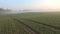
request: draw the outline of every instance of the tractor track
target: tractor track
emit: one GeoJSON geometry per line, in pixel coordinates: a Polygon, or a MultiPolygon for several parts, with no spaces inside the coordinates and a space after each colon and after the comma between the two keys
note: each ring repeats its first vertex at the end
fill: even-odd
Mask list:
{"type": "Polygon", "coordinates": [[[31,34],[40,34],[40,33],[36,31],[26,24],[25,24],[20,20],[16,18],[13,18],[13,20],[18,22],[18,25],[22,27],[23,29],[24,27],[24,31],[25,30],[31,34]]]}
{"type": "Polygon", "coordinates": [[[40,22],[36,22],[38,21],[28,19],[24,19],[24,20],[31,21],[35,23],[41,24],[49,27],[53,27],[52,28],[60,30],[60,27],[55,26],[47,24],[40,22]]]}

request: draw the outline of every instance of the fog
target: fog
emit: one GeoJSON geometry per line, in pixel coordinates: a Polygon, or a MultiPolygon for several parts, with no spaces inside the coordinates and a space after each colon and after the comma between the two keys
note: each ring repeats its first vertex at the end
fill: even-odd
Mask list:
{"type": "Polygon", "coordinates": [[[24,12],[18,11],[9,11],[11,12],[7,11],[9,12],[3,12],[0,14],[13,14],[22,13],[24,12]]]}
{"type": "MultiPolygon", "coordinates": [[[[12,11],[8,11],[0,12],[1,15],[12,14],[18,14],[30,12],[56,12],[56,11],[51,11],[41,10],[37,10],[25,11],[21,10],[23,11],[18,11],[14,10],[12,11]]],[[[57,11],[57,13],[58,12],[60,11],[57,11]]]]}
{"type": "Polygon", "coordinates": [[[0,12],[1,15],[12,14],[17,14],[29,12],[33,12],[34,11],[30,11],[20,10],[21,11],[17,10],[13,10],[11,11],[4,11],[0,12]]]}
{"type": "Polygon", "coordinates": [[[5,11],[1,10],[3,11],[0,10],[0,14],[2,15],[11,14],[18,14],[30,12],[60,12],[59,10],[42,10],[44,9],[36,10],[30,10],[26,9],[28,10],[3,10],[5,11]]]}

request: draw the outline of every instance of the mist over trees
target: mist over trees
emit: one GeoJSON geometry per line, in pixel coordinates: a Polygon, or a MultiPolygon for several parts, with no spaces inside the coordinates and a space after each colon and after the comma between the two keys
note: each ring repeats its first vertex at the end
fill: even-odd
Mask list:
{"type": "Polygon", "coordinates": [[[8,9],[0,8],[0,14],[11,11],[12,10],[8,9]]]}

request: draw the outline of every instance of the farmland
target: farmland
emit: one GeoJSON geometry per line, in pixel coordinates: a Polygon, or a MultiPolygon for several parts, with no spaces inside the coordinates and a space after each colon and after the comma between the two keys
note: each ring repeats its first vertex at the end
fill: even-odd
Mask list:
{"type": "Polygon", "coordinates": [[[18,14],[4,15],[5,16],[1,15],[0,18],[0,34],[60,34],[60,13],[56,12],[50,12],[52,13],[47,12],[43,13],[36,12],[34,13],[26,13],[18,14]]]}

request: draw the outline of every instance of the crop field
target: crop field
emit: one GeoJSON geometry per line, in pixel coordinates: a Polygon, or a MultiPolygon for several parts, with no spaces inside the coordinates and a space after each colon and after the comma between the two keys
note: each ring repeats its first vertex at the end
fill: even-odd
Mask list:
{"type": "Polygon", "coordinates": [[[0,18],[0,34],[60,34],[60,13],[56,12],[50,12],[40,13],[42,12],[38,13],[40,12],[36,12],[34,13],[25,13],[17,14],[5,15],[1,15],[0,18]]]}

